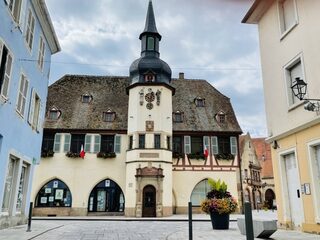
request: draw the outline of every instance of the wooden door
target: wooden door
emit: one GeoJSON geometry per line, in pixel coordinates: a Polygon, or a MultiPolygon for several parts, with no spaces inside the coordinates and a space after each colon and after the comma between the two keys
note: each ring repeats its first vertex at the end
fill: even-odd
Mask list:
{"type": "Polygon", "coordinates": [[[156,217],[156,188],[151,185],[147,185],[143,190],[143,209],[142,216],[145,217],[156,217]]]}

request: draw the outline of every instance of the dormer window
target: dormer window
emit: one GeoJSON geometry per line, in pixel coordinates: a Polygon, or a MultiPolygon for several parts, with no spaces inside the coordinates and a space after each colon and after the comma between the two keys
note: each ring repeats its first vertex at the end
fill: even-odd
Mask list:
{"type": "Polygon", "coordinates": [[[220,111],[220,112],[216,114],[216,118],[217,122],[221,123],[225,123],[226,121],[226,114],[222,111],[220,111]]]}
{"type": "Polygon", "coordinates": [[[183,118],[184,116],[183,112],[177,111],[173,113],[173,121],[176,122],[183,122],[183,118]]]}
{"type": "Polygon", "coordinates": [[[53,108],[49,111],[48,115],[48,119],[52,120],[56,120],[59,119],[60,115],[61,117],[61,111],[55,108],[53,108]]]}
{"type": "Polygon", "coordinates": [[[113,112],[109,109],[108,111],[104,112],[103,113],[103,121],[108,122],[113,122],[115,119],[115,114],[116,116],[115,112],[113,112]]]}
{"type": "Polygon", "coordinates": [[[82,95],[82,103],[90,103],[91,102],[93,98],[92,95],[87,94],[83,94],[85,95],[82,95]]]}
{"type": "Polygon", "coordinates": [[[205,100],[206,99],[202,98],[199,97],[195,99],[196,108],[197,107],[205,107],[205,100]]]}

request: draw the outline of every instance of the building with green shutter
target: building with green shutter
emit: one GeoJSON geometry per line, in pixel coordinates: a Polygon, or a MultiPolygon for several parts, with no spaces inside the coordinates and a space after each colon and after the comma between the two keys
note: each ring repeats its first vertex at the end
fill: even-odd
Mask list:
{"type": "Polygon", "coordinates": [[[185,79],[181,72],[178,79],[172,79],[170,66],[159,58],[159,44],[161,37],[157,30],[152,5],[150,1],[144,31],[140,34],[141,46],[141,57],[131,64],[130,77],[66,75],[49,87],[42,150],[42,162],[36,169],[32,197],[35,203],[34,215],[43,216],[53,215],[62,216],[74,215],[75,216],[116,214],[137,217],[156,217],[167,216],[177,213],[186,213],[189,200],[197,208],[208,190],[207,178],[220,179],[227,183],[229,191],[241,201],[240,177],[239,170],[238,138],[241,132],[229,98],[222,94],[205,80],[185,79]],[[81,149],[85,150],[85,157],[80,157],[81,149]]]}

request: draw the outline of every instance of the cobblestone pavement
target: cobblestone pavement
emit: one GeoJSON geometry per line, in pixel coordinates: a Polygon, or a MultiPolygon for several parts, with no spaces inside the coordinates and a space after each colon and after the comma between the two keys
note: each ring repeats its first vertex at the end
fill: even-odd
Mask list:
{"type": "MultiPolygon", "coordinates": [[[[63,240],[188,240],[188,222],[140,221],[54,221],[50,221],[34,221],[32,232],[26,232],[26,225],[16,227],[0,231],[0,240],[63,240]]],[[[213,230],[210,222],[193,222],[193,239],[198,240],[244,240],[247,238],[240,234],[235,222],[230,222],[230,230],[213,230]]],[[[309,234],[293,231],[279,230],[272,235],[272,239],[279,240],[320,240],[320,235],[309,234]]]]}
{"type": "MultiPolygon", "coordinates": [[[[188,222],[164,221],[108,221],[60,221],[52,220],[48,221],[42,220],[34,220],[32,224],[32,232],[26,232],[26,225],[16,227],[4,230],[0,230],[0,240],[88,240],[188,240],[188,222]]],[[[193,240],[246,240],[245,236],[241,235],[237,227],[236,222],[230,222],[230,230],[213,230],[209,221],[204,222],[193,222],[193,240]]],[[[320,240],[320,235],[309,234],[293,231],[279,230],[271,236],[273,240],[320,240]]]]}

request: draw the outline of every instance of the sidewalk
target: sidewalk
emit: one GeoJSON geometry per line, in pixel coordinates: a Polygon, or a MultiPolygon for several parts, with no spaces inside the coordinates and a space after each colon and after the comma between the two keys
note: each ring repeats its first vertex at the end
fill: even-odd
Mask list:
{"type": "MultiPolygon", "coordinates": [[[[161,218],[128,218],[119,216],[115,217],[74,217],[54,218],[37,218],[32,221],[32,232],[26,232],[27,226],[23,225],[3,230],[0,230],[0,240],[59,240],[117,240],[188,240],[188,215],[174,215],[173,216],[161,218]]],[[[213,230],[208,215],[200,214],[193,214],[193,240],[210,240],[214,239],[221,240],[245,240],[246,236],[241,235],[236,222],[236,218],[244,215],[231,215],[230,230],[213,230]]],[[[273,240],[320,240],[320,236],[301,232],[284,230],[279,230],[271,236],[273,240]]],[[[276,219],[276,212],[260,212],[253,212],[253,218],[276,219]]]]}

